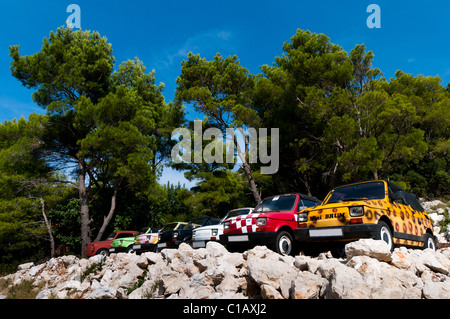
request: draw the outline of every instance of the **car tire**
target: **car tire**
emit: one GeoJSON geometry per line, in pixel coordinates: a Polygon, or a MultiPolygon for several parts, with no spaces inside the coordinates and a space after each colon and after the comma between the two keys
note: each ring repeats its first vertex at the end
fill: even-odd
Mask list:
{"type": "Polygon", "coordinates": [[[126,253],[132,254],[136,253],[135,252],[133,248],[133,245],[129,245],[127,248],[126,253]]]}
{"type": "Polygon", "coordinates": [[[433,237],[430,233],[425,233],[424,238],[424,244],[423,249],[425,249],[429,248],[435,251],[436,249],[436,245],[435,241],[433,237]]]}
{"type": "Polygon", "coordinates": [[[289,232],[285,231],[282,231],[277,233],[274,244],[274,251],[282,255],[289,255],[293,252],[293,248],[294,244],[292,237],[289,232]]]}
{"type": "Polygon", "coordinates": [[[391,231],[389,227],[385,222],[381,221],[378,224],[378,228],[375,239],[377,240],[381,240],[385,241],[388,245],[391,252],[393,252],[394,248],[393,237],[391,231]]]}
{"type": "Polygon", "coordinates": [[[345,243],[337,243],[333,245],[330,247],[330,251],[332,256],[337,259],[341,258],[345,258],[346,254],[345,253],[345,243]]]}
{"type": "Polygon", "coordinates": [[[104,257],[108,257],[109,255],[109,251],[106,249],[99,249],[96,253],[96,255],[102,255],[104,257]]]}

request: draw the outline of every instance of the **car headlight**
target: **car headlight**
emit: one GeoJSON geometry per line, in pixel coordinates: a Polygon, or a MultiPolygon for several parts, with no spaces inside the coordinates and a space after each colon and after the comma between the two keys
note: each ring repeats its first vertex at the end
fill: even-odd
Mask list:
{"type": "Polygon", "coordinates": [[[298,222],[307,222],[308,216],[308,212],[301,212],[303,213],[299,213],[298,216],[298,222]]]}
{"type": "Polygon", "coordinates": [[[193,231],[192,236],[192,238],[195,238],[196,234],[196,231],[193,231]]]}
{"type": "Polygon", "coordinates": [[[267,222],[267,218],[263,217],[259,218],[257,218],[256,225],[259,226],[266,226],[267,222]]]}
{"type": "Polygon", "coordinates": [[[362,206],[354,206],[349,208],[349,212],[350,216],[355,217],[359,216],[363,216],[364,214],[364,207],[362,206]]]}
{"type": "Polygon", "coordinates": [[[224,222],[224,229],[229,229],[230,223],[231,222],[226,221],[228,222],[224,222]]]}
{"type": "Polygon", "coordinates": [[[178,232],[173,232],[173,238],[177,238],[178,236],[178,232]]]}
{"type": "Polygon", "coordinates": [[[212,229],[211,231],[211,235],[212,237],[216,237],[218,233],[218,229],[212,229]]]}

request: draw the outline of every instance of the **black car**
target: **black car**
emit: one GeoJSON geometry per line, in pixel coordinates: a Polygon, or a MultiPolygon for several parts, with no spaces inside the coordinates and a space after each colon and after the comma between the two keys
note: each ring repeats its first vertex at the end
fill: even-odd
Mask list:
{"type": "Polygon", "coordinates": [[[220,220],[219,218],[209,217],[205,216],[192,219],[186,226],[181,229],[167,231],[160,234],[159,242],[157,247],[158,251],[165,248],[178,248],[179,245],[184,242],[190,242],[192,238],[192,233],[195,228],[204,226],[213,225],[219,224],[220,220]]]}

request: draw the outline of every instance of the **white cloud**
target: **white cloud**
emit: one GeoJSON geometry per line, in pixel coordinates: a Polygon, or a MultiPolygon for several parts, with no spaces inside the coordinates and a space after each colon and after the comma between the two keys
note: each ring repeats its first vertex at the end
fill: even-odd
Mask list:
{"type": "Polygon", "coordinates": [[[167,50],[158,57],[155,58],[155,65],[156,69],[161,69],[170,68],[173,64],[179,65],[183,59],[186,59],[189,52],[214,55],[218,52],[226,50],[229,51],[232,46],[230,43],[233,38],[233,34],[227,30],[210,30],[192,35],[177,47],[167,50]]]}

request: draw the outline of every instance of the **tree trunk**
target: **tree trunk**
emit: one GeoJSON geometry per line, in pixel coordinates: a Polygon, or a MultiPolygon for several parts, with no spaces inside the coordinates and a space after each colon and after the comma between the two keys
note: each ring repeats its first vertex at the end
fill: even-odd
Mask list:
{"type": "Polygon", "coordinates": [[[251,168],[246,159],[248,140],[244,133],[242,134],[245,141],[246,148],[246,152],[242,152],[242,151],[235,135],[233,139],[237,149],[237,152],[243,164],[242,165],[244,171],[247,176],[249,182],[250,188],[251,191],[257,204],[261,203],[261,197],[257,189],[257,186],[255,180],[254,180],[251,168]]]}
{"type": "Polygon", "coordinates": [[[100,241],[109,223],[112,218],[115,211],[116,205],[116,201],[118,192],[118,188],[119,186],[117,185],[114,190],[113,197],[112,195],[111,201],[111,205],[110,210],[108,214],[104,219],[103,223],[99,231],[97,236],[94,241],[100,241]]]}
{"type": "Polygon", "coordinates": [[[89,208],[89,201],[88,194],[85,183],[86,171],[84,162],[81,158],[78,163],[79,173],[78,171],[79,183],[79,194],[80,204],[81,226],[81,255],[84,259],[86,256],[86,247],[90,242],[90,228],[89,223],[90,225],[89,208]]]}
{"type": "Polygon", "coordinates": [[[253,195],[257,205],[258,204],[261,202],[261,197],[257,189],[257,186],[255,181],[253,177],[252,171],[250,166],[248,163],[244,162],[243,165],[244,172],[245,172],[249,181],[250,187],[250,189],[253,195]]]}
{"type": "Polygon", "coordinates": [[[312,196],[311,190],[309,184],[307,180],[307,179],[306,177],[303,181],[303,183],[306,189],[307,193],[308,196],[312,196]]]}
{"type": "Polygon", "coordinates": [[[51,225],[47,218],[45,211],[45,203],[42,197],[39,198],[40,202],[42,211],[42,213],[44,220],[49,236],[51,252],[51,257],[52,259],[55,255],[55,243],[54,238],[52,234],[51,225]]]}

